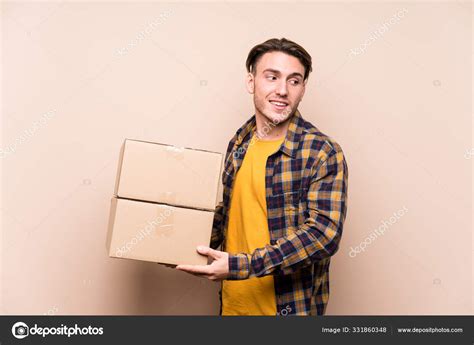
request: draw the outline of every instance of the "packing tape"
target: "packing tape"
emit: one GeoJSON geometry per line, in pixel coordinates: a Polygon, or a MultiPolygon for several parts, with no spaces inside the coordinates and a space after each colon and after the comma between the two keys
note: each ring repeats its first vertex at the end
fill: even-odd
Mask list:
{"type": "Polygon", "coordinates": [[[166,205],[161,205],[158,209],[157,217],[156,220],[157,224],[155,232],[156,236],[160,237],[162,236],[166,237],[170,236],[173,232],[174,228],[174,211],[173,207],[166,205]]]}
{"type": "Polygon", "coordinates": [[[130,257],[129,253],[135,249],[137,245],[151,236],[154,237],[168,237],[174,232],[174,208],[167,205],[159,205],[157,214],[152,219],[148,219],[145,226],[141,228],[132,236],[128,238],[117,246],[115,250],[115,257],[130,257]]]}
{"type": "Polygon", "coordinates": [[[158,200],[163,203],[174,204],[176,204],[176,198],[177,200],[176,194],[175,192],[167,191],[165,192],[159,192],[158,195],[158,200]]]}
{"type": "Polygon", "coordinates": [[[166,146],[166,154],[170,157],[177,160],[182,161],[184,158],[184,148],[182,148],[171,146],[166,146]]]}

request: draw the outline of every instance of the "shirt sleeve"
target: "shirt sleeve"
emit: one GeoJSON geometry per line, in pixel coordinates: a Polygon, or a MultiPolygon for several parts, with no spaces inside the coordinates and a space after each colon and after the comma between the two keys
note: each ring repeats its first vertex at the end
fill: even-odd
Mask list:
{"type": "Polygon", "coordinates": [[[342,234],[347,208],[348,168],[342,150],[333,151],[319,167],[311,180],[307,196],[308,216],[297,231],[277,240],[273,246],[269,244],[262,248],[258,248],[251,254],[247,253],[229,254],[229,273],[228,280],[238,280],[264,276],[271,274],[287,274],[292,273],[319,260],[332,256],[337,251],[342,234]]]}
{"type": "MultiPolygon", "coordinates": [[[[216,249],[222,244],[224,236],[224,205],[223,201],[218,203],[215,209],[213,224],[211,235],[210,246],[212,249],[216,249]]],[[[225,155],[224,162],[224,170],[222,173],[221,181],[224,185],[225,177],[225,166],[229,159],[229,157],[232,152],[236,138],[236,135],[229,141],[225,155]]]]}
{"type": "Polygon", "coordinates": [[[211,235],[210,247],[213,249],[216,249],[222,244],[223,240],[223,202],[220,202],[216,207],[214,215],[212,232],[211,235]]]}

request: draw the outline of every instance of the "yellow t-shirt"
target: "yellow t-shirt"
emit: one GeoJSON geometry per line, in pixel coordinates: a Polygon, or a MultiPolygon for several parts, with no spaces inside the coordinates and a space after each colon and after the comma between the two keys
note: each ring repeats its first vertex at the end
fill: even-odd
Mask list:
{"type": "MultiPolygon", "coordinates": [[[[267,214],[265,174],[267,158],[278,150],[285,138],[274,140],[260,140],[255,137],[250,141],[244,159],[235,179],[231,199],[225,249],[229,253],[234,254],[243,252],[251,254],[255,249],[263,247],[271,241],[268,227],[267,214]]],[[[276,315],[276,303],[273,276],[269,275],[262,277],[255,277],[244,280],[223,280],[222,285],[222,315],[276,315]]]]}

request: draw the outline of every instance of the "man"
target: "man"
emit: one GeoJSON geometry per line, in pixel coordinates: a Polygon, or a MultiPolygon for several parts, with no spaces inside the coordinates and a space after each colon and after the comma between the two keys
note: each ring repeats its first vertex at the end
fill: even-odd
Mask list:
{"type": "Polygon", "coordinates": [[[248,73],[246,83],[249,94],[253,94],[255,113],[236,133],[228,145],[222,178],[224,187],[223,200],[216,209],[210,247],[197,247],[198,252],[214,259],[209,266],[179,265],[175,268],[215,281],[221,281],[221,315],[324,315],[329,296],[329,270],[330,258],[338,250],[347,208],[348,169],[341,147],[334,141],[301,117],[298,106],[303,97],[309,74],[312,70],[311,56],[298,44],[283,38],[269,40],[254,47],[249,53],[246,64],[248,73]],[[222,251],[216,250],[222,244],[222,251]]]}

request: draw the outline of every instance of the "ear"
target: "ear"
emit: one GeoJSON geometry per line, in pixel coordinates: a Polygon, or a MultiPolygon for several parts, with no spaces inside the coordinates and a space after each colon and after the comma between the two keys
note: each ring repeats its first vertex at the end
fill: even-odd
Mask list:
{"type": "Polygon", "coordinates": [[[246,80],[246,86],[248,93],[252,94],[254,93],[255,83],[253,74],[249,72],[247,75],[246,80]]]}

